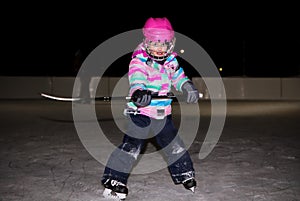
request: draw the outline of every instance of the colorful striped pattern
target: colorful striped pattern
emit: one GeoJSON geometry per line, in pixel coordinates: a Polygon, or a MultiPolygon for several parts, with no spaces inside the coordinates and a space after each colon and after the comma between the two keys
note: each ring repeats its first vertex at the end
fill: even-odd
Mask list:
{"type": "MultiPolygon", "coordinates": [[[[158,92],[159,95],[165,95],[171,91],[172,85],[177,91],[181,91],[181,85],[190,79],[185,75],[184,70],[180,67],[176,58],[177,54],[173,53],[168,57],[163,65],[160,64],[154,61],[147,62],[149,58],[141,42],[133,53],[131,63],[130,61],[128,75],[130,87],[129,92],[130,97],[136,89],[146,90],[145,89],[155,92],[158,92]]],[[[153,118],[157,118],[157,107],[165,109],[165,116],[171,114],[171,99],[164,99],[160,100],[152,100],[149,106],[139,108],[140,113],[153,118]]],[[[131,101],[127,105],[128,108],[137,109],[137,108],[131,101]]]]}

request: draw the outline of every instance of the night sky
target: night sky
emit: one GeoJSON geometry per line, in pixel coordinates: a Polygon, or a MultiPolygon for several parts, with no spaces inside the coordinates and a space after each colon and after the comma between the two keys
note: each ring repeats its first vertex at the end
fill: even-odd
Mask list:
{"type": "MultiPolygon", "coordinates": [[[[80,49],[87,55],[96,47],[109,38],[126,31],[141,28],[148,17],[168,17],[176,31],[185,35],[199,43],[210,56],[218,68],[222,68],[221,76],[279,77],[299,76],[300,71],[299,58],[300,38],[298,28],[299,13],[293,5],[286,6],[278,5],[276,9],[271,5],[263,7],[253,5],[248,7],[236,5],[230,9],[226,9],[220,6],[217,10],[216,6],[192,5],[175,5],[174,8],[164,6],[160,4],[155,8],[155,4],[148,6],[142,6],[138,9],[124,9],[120,13],[114,6],[84,5],[80,4],[72,5],[46,4],[34,5],[19,4],[3,7],[7,12],[2,14],[2,62],[0,75],[33,76],[76,76],[73,66],[75,52],[80,49]]],[[[130,55],[124,55],[109,68],[107,75],[112,76],[119,76],[126,73],[130,55]],[[113,69],[115,64],[124,66],[123,70],[117,71],[113,69]]],[[[186,66],[186,71],[189,76],[193,76],[197,74],[189,64],[179,58],[182,66],[186,66]]]]}

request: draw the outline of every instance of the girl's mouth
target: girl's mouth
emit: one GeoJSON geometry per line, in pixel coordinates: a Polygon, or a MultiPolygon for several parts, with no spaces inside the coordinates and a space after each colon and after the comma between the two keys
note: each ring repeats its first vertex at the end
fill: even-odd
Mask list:
{"type": "Polygon", "coordinates": [[[161,51],[160,52],[156,51],[154,51],[151,53],[158,56],[162,56],[166,53],[165,52],[161,51]]]}

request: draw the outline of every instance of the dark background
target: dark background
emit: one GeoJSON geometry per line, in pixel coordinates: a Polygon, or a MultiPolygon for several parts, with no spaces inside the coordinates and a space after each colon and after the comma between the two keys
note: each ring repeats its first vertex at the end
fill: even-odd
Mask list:
{"type": "MultiPolygon", "coordinates": [[[[3,6],[1,16],[2,47],[1,76],[75,76],[76,72],[73,66],[75,53],[78,49],[82,50],[84,56],[88,55],[93,49],[109,38],[126,31],[141,28],[148,17],[168,17],[176,31],[186,35],[200,44],[207,52],[213,60],[218,68],[224,69],[219,73],[223,76],[273,77],[281,77],[300,76],[299,53],[300,42],[298,28],[300,19],[296,5],[277,5],[271,4],[263,6],[259,4],[243,5],[224,5],[182,4],[177,4],[168,2],[147,4],[128,2],[126,7],[116,2],[111,5],[72,3],[63,4],[55,3],[37,3],[30,5],[26,3],[3,6]]],[[[117,60],[105,73],[109,76],[122,76],[127,72],[130,53],[117,60]]],[[[197,74],[193,68],[179,58],[182,65],[189,76],[193,76],[197,74]]]]}

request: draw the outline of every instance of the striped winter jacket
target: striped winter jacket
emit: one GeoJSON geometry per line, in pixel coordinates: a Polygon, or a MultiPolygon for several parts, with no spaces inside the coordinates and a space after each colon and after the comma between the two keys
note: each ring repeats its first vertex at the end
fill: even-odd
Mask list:
{"type": "MultiPolygon", "coordinates": [[[[162,65],[153,60],[150,59],[141,43],[139,46],[135,50],[132,55],[132,59],[129,65],[129,70],[128,75],[130,88],[129,91],[129,96],[131,96],[135,90],[139,89],[142,90],[149,90],[153,92],[158,92],[158,95],[165,95],[171,91],[171,86],[173,86],[177,91],[181,91],[181,86],[190,79],[185,75],[184,70],[180,67],[176,58],[177,54],[175,52],[170,55],[165,61],[162,65]]],[[[172,99],[152,99],[150,105],[143,107],[137,108],[132,101],[127,103],[127,108],[138,110],[142,114],[156,119],[160,119],[170,114],[171,114],[171,105],[172,99]]]]}

